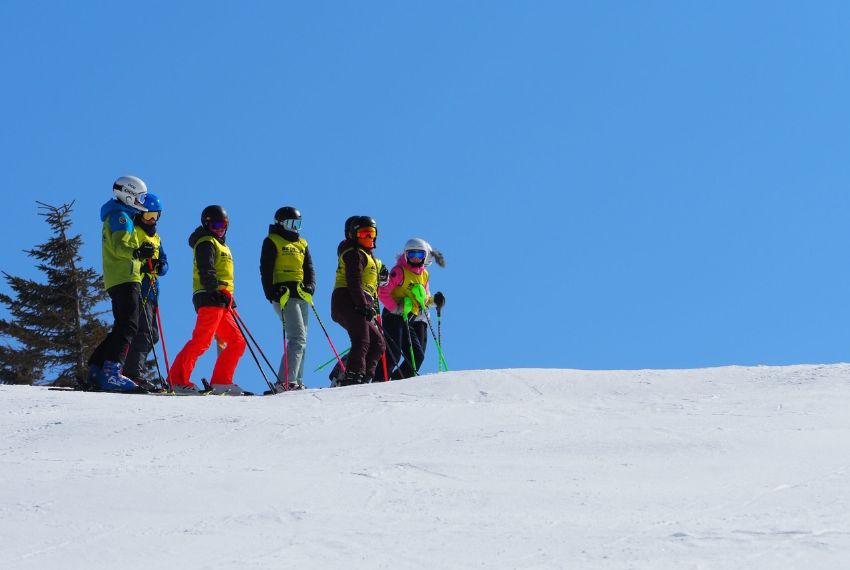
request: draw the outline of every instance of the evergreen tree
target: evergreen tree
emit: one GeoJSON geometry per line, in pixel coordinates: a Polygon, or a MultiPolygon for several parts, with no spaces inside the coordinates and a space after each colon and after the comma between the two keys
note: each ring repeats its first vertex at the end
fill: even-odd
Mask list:
{"type": "Polygon", "coordinates": [[[108,331],[107,324],[98,317],[106,311],[96,311],[95,307],[109,297],[104,290],[101,275],[93,269],[83,267],[79,250],[83,243],[80,235],[68,236],[73,202],[58,207],[38,202],[40,212],[53,231],[53,236],[45,243],[24,252],[38,261],[37,268],[46,276],[46,284],[10,275],[4,271],[3,275],[15,296],[0,293],[0,303],[7,305],[10,320],[0,320],[0,336],[7,340],[0,348],[0,382],[20,384],[51,383],[61,386],[74,386],[84,381],[87,375],[87,357],[108,331]]]}

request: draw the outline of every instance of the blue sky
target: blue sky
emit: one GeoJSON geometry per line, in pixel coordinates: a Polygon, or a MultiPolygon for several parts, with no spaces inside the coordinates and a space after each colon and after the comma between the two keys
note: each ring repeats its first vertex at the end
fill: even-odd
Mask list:
{"type": "MultiPolygon", "coordinates": [[[[390,262],[408,237],[424,237],[446,254],[448,266],[432,270],[432,286],[446,293],[443,331],[446,357],[451,369],[538,367],[609,369],[847,361],[850,284],[847,259],[850,167],[849,4],[842,2],[148,2],[143,3],[15,1],[0,3],[0,56],[3,71],[0,187],[15,214],[6,218],[3,271],[36,276],[22,251],[47,237],[33,200],[55,203],[76,199],[75,229],[84,235],[86,263],[100,267],[98,211],[123,173],[141,176],[166,204],[160,229],[174,269],[163,283],[165,331],[172,359],[189,336],[195,318],[191,303],[191,250],[185,243],[206,204],[221,203],[229,212],[241,314],[274,362],[280,355],[279,325],[262,296],[258,268],[260,245],[276,208],[285,204],[299,207],[318,273],[317,306],[337,345],[347,346],[347,337],[328,315],[342,222],[351,214],[371,214],[379,222],[378,256],[390,262]]],[[[313,319],[308,346],[308,370],[332,356],[326,340],[313,319]]],[[[247,352],[236,374],[241,385],[260,389],[262,382],[247,352]]],[[[307,385],[326,386],[325,374],[308,373],[307,385]]],[[[210,374],[211,360],[201,360],[195,377],[210,374]]],[[[436,352],[431,350],[424,370],[436,370],[436,352]]]]}

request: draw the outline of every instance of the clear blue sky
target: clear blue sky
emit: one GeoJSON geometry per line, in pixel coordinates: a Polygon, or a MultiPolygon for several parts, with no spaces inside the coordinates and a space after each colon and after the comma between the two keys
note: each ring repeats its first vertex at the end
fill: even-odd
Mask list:
{"type": "MultiPolygon", "coordinates": [[[[449,266],[432,270],[432,285],[448,297],[442,327],[450,369],[540,367],[611,369],[847,361],[850,281],[847,252],[850,187],[850,4],[843,2],[565,2],[72,2],[19,0],[0,3],[0,59],[3,71],[0,187],[7,205],[3,270],[17,275],[36,275],[22,249],[43,241],[47,234],[33,201],[76,201],[75,229],[84,235],[86,262],[100,268],[99,208],[111,195],[111,182],[123,173],[141,176],[166,204],[160,229],[174,269],[163,282],[165,330],[172,358],[188,338],[195,318],[191,303],[191,249],[185,244],[204,206],[219,202],[229,210],[241,313],[275,364],[280,354],[279,323],[262,297],[258,268],[260,245],[276,207],[299,207],[318,273],[317,305],[338,346],[347,347],[347,336],[329,317],[329,302],[343,221],[351,214],[370,214],[379,222],[378,256],[390,262],[408,237],[422,236],[445,253],[449,266]]],[[[311,324],[307,365],[310,371],[332,354],[314,318],[311,324]]],[[[263,384],[247,352],[236,380],[257,390],[263,384]]],[[[307,385],[326,386],[326,375],[309,373],[307,385]]],[[[200,361],[196,378],[211,371],[209,358],[200,361]]],[[[430,351],[425,371],[436,371],[436,352],[430,351]]]]}

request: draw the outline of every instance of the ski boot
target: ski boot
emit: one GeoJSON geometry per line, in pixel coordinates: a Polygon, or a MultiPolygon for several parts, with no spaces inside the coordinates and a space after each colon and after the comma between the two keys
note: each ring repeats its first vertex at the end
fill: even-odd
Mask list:
{"type": "Polygon", "coordinates": [[[363,373],[348,370],[345,374],[341,381],[338,383],[342,386],[347,386],[361,384],[367,379],[363,373]]]}
{"type": "Polygon", "coordinates": [[[120,362],[112,361],[105,361],[102,368],[98,371],[96,379],[100,390],[108,392],[131,393],[145,392],[138,385],[129,378],[123,375],[121,370],[122,366],[120,362]]]}
{"type": "Polygon", "coordinates": [[[273,390],[266,390],[263,395],[272,395],[290,391],[303,390],[305,386],[293,382],[289,383],[288,388],[284,382],[277,382],[273,384],[273,390]]]}
{"type": "Polygon", "coordinates": [[[264,391],[263,395],[273,395],[282,393],[288,391],[286,385],[282,382],[277,382],[272,385],[272,389],[264,391]]]}
{"type": "Polygon", "coordinates": [[[173,384],[170,394],[177,396],[193,396],[202,395],[202,392],[199,391],[195,385],[190,383],[191,384],[173,384]]]}
{"type": "MultiPolygon", "coordinates": [[[[335,364],[328,377],[330,381],[330,387],[334,387],[342,385],[342,381],[344,377],[345,373],[339,361],[335,363],[335,364]]],[[[347,363],[347,355],[343,355],[341,359],[343,364],[347,363]]]]}
{"type": "Polygon", "coordinates": [[[139,387],[147,392],[162,392],[163,390],[160,386],[144,378],[138,377],[140,378],[131,378],[131,380],[139,386],[139,387]]]}
{"type": "Polygon", "coordinates": [[[210,385],[211,389],[209,393],[210,395],[231,396],[249,396],[254,394],[246,391],[241,388],[241,387],[234,383],[212,383],[210,385]]]}

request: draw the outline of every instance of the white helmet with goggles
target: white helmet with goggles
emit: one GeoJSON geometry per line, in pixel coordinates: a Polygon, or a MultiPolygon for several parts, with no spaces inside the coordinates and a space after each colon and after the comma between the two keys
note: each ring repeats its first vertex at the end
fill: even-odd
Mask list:
{"type": "Polygon", "coordinates": [[[429,243],[423,239],[419,238],[412,238],[405,243],[404,250],[404,254],[408,261],[411,261],[411,257],[416,260],[422,259],[421,263],[428,266],[432,261],[432,249],[429,243]]]}
{"type": "Polygon", "coordinates": [[[113,193],[116,199],[123,204],[144,212],[148,210],[143,203],[147,193],[147,189],[146,185],[140,178],[133,176],[122,176],[115,181],[113,185],[113,193]]]}

